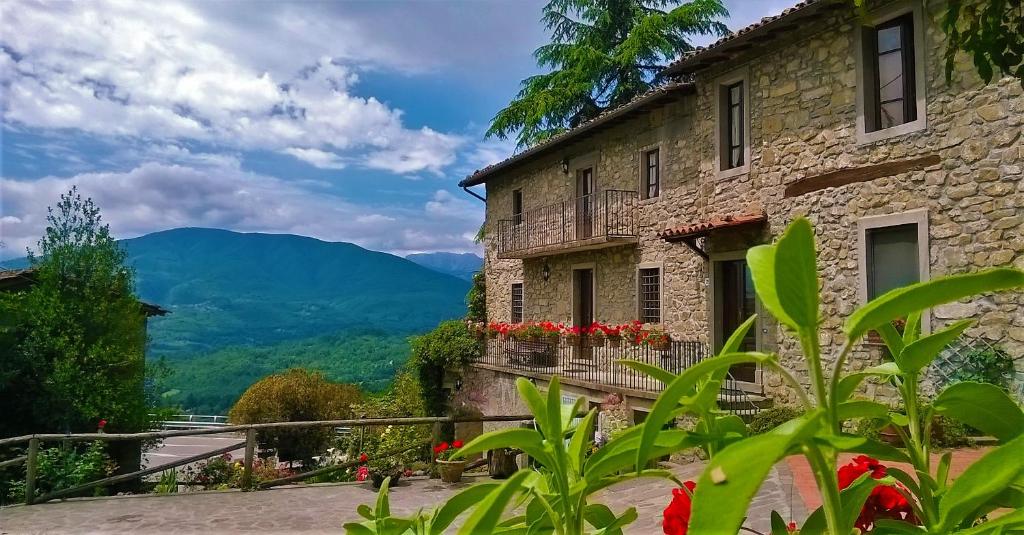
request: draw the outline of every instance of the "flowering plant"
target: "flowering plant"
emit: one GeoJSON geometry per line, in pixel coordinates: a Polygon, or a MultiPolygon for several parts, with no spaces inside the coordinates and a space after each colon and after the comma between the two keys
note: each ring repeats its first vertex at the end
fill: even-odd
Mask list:
{"type": "Polygon", "coordinates": [[[640,336],[643,331],[643,323],[638,320],[634,320],[620,326],[620,331],[623,337],[630,341],[630,342],[638,345],[642,342],[640,336]]]}
{"type": "Polygon", "coordinates": [[[622,325],[613,325],[599,324],[599,328],[603,333],[609,340],[621,340],[622,336],[622,325]]]}
{"type": "Polygon", "coordinates": [[[650,326],[642,329],[636,336],[636,343],[639,345],[645,345],[657,348],[665,348],[670,342],[670,338],[669,334],[659,327],[654,326],[650,326]]]}
{"type": "Polygon", "coordinates": [[[440,444],[433,448],[434,456],[435,460],[440,461],[449,461],[451,458],[459,449],[463,447],[463,442],[460,440],[455,440],[450,444],[447,442],[441,442],[440,444]]]}

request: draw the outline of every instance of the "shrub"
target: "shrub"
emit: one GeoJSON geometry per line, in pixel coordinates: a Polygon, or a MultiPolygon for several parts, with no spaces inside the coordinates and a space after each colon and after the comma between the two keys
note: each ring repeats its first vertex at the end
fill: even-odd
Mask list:
{"type": "Polygon", "coordinates": [[[1011,379],[1015,371],[1012,357],[1005,351],[999,348],[986,345],[972,345],[963,349],[957,364],[949,373],[949,384],[967,381],[971,381],[996,385],[1009,390],[1011,379]]]}
{"type": "Polygon", "coordinates": [[[764,410],[759,411],[751,420],[748,426],[749,431],[751,435],[762,434],[770,431],[785,422],[803,415],[803,411],[793,407],[784,406],[774,406],[764,410]]]}
{"type": "Polygon", "coordinates": [[[447,396],[443,388],[443,380],[446,369],[463,367],[477,357],[481,349],[479,344],[464,322],[456,320],[442,322],[434,331],[410,339],[411,353],[409,364],[410,368],[415,370],[423,390],[424,404],[429,415],[443,415],[446,409],[447,396]]]}
{"type": "MultiPolygon", "coordinates": [[[[66,443],[58,447],[41,450],[38,455],[37,466],[36,495],[40,496],[55,491],[69,488],[112,475],[117,467],[105,451],[105,444],[100,441],[95,441],[83,447],[76,448],[74,444],[66,443]]],[[[24,469],[20,481],[10,482],[9,499],[15,503],[25,499],[24,469]]],[[[104,489],[99,487],[93,490],[94,495],[102,495],[104,489]]]]}
{"type": "MultiPolygon", "coordinates": [[[[321,373],[300,369],[292,369],[283,373],[271,375],[250,386],[230,411],[229,417],[232,422],[237,424],[344,419],[353,417],[353,407],[362,400],[362,392],[354,385],[328,382],[321,373]]],[[[261,430],[258,434],[260,446],[265,449],[275,449],[282,460],[295,461],[307,461],[328,447],[334,431],[328,428],[300,429],[261,430]]]]}

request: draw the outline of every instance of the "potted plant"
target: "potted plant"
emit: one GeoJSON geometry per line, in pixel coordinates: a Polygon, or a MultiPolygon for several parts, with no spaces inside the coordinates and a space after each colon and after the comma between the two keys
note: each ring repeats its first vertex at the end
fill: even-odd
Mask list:
{"type": "Polygon", "coordinates": [[[466,460],[452,460],[451,457],[464,444],[459,440],[455,440],[450,444],[447,442],[442,442],[433,449],[435,458],[442,481],[449,483],[456,483],[460,481],[467,462],[466,460]]]}
{"type": "Polygon", "coordinates": [[[594,322],[587,330],[587,338],[591,347],[604,347],[606,340],[605,334],[603,330],[604,326],[598,322],[594,322]]]}
{"type": "Polygon", "coordinates": [[[642,335],[644,330],[641,322],[637,320],[634,320],[630,322],[620,326],[621,335],[631,344],[638,347],[643,341],[642,335]]]}
{"type": "Polygon", "coordinates": [[[562,337],[566,344],[572,347],[578,347],[580,344],[582,329],[578,326],[571,327],[564,327],[562,330],[562,337]]]}
{"type": "Polygon", "coordinates": [[[392,426],[387,426],[380,435],[367,437],[364,446],[368,453],[360,455],[360,461],[366,463],[368,474],[374,488],[379,488],[385,479],[390,477],[392,486],[398,483],[403,471],[400,460],[395,452],[401,450],[405,444],[400,432],[392,426]]]}
{"type": "Polygon", "coordinates": [[[669,334],[659,327],[655,327],[651,327],[643,330],[640,336],[643,344],[648,346],[657,351],[664,351],[670,348],[671,339],[669,334]]]}
{"type": "Polygon", "coordinates": [[[528,342],[534,343],[541,342],[545,333],[542,327],[535,323],[527,323],[522,325],[518,335],[519,339],[524,339],[528,342]]]}
{"type": "Polygon", "coordinates": [[[618,348],[621,346],[622,338],[622,327],[618,326],[602,325],[602,330],[607,341],[608,346],[612,348],[618,348]]]}

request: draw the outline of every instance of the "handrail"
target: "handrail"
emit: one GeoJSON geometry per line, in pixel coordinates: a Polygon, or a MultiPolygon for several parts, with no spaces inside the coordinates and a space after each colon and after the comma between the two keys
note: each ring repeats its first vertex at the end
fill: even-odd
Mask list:
{"type": "Polygon", "coordinates": [[[598,238],[623,238],[636,237],[638,233],[637,217],[638,191],[609,189],[531,209],[498,221],[498,253],[506,253],[540,247],[554,246],[598,238]]]}

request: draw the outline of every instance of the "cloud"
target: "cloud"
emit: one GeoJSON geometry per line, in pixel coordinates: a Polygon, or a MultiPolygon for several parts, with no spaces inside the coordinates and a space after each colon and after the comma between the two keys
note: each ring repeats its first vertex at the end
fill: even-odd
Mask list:
{"type": "Polygon", "coordinates": [[[239,231],[293,233],[333,241],[349,241],[371,249],[390,251],[400,254],[425,250],[478,251],[471,239],[484,209],[441,189],[420,208],[400,206],[363,207],[336,195],[309,191],[275,177],[250,172],[228,165],[195,166],[147,163],[126,172],[85,173],[67,177],[46,177],[32,181],[1,179],[3,217],[0,221],[0,233],[6,249],[0,250],[0,257],[22,256],[26,247],[33,246],[45,227],[45,205],[55,203],[60,195],[76,184],[84,195],[92,197],[101,209],[103,218],[118,238],[133,237],[154,231],[185,226],[217,227],[239,231]]]}
{"type": "Polygon", "coordinates": [[[281,151],[321,169],[333,169],[337,170],[345,168],[346,166],[341,157],[334,153],[315,149],[304,149],[295,147],[291,147],[281,151]]]}
{"type": "MultiPolygon", "coordinates": [[[[134,138],[163,143],[198,142],[234,150],[280,150],[319,166],[336,169],[342,160],[402,174],[424,171],[438,174],[455,159],[455,152],[465,141],[461,136],[403,125],[402,113],[373,98],[354,94],[359,75],[344,59],[326,53],[315,58],[292,49],[291,70],[265,68],[263,61],[238,48],[243,41],[219,36],[219,25],[194,5],[175,3],[87,2],[50,4],[9,2],[0,6],[0,81],[3,87],[2,110],[5,124],[42,129],[71,129],[98,136],[134,138]],[[330,152],[336,159],[323,158],[330,152]]],[[[294,14],[289,23],[294,33],[304,25],[294,14]]],[[[346,42],[343,33],[331,40],[346,42]]]]}

